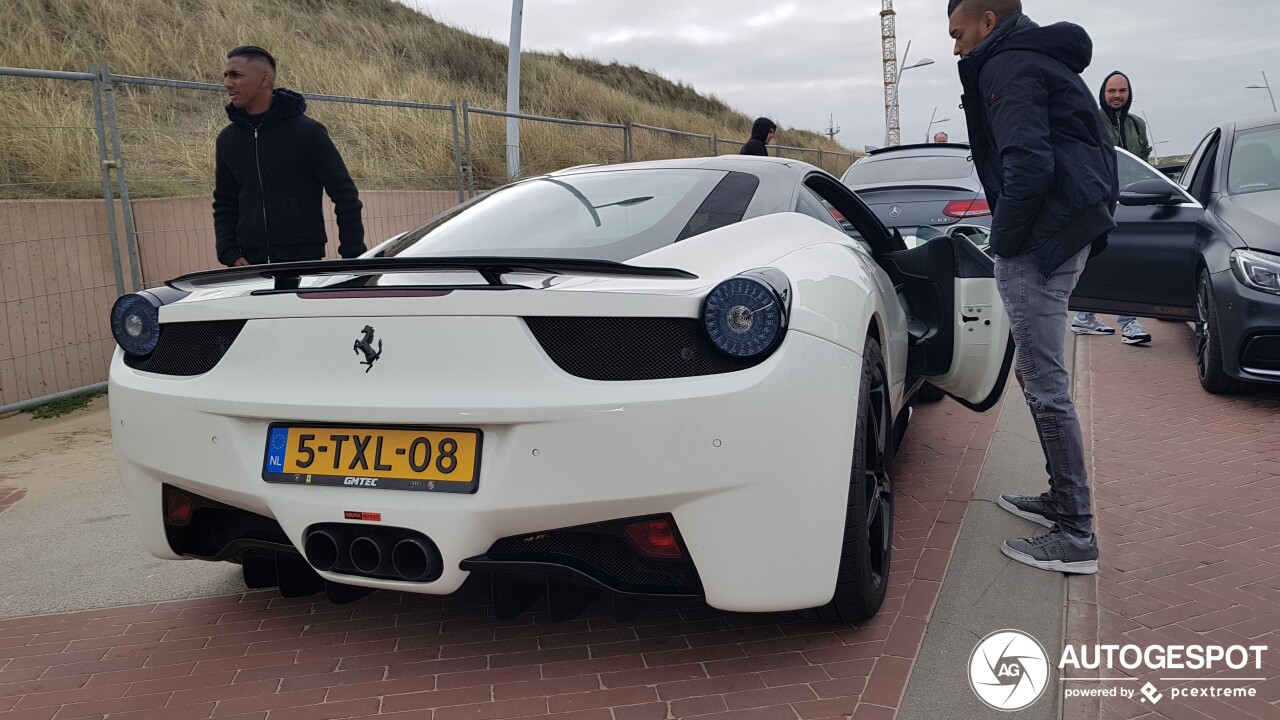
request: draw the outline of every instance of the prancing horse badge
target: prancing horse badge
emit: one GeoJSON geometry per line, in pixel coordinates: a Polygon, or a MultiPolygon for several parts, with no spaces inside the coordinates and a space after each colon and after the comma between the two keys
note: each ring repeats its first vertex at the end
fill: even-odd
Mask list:
{"type": "Polygon", "coordinates": [[[373,347],[374,335],[375,332],[372,326],[367,325],[362,329],[363,336],[354,342],[353,350],[357,353],[363,353],[365,360],[360,363],[366,366],[366,374],[372,367],[373,363],[380,358],[382,351],[382,342],[380,338],[377,342],[377,350],[375,351],[373,347]]]}

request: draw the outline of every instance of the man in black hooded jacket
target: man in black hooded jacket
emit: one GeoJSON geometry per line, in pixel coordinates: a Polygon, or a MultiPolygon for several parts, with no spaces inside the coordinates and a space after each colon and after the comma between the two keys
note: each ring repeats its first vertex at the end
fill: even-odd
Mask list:
{"type": "Polygon", "coordinates": [[[1001,496],[999,505],[1018,516],[1051,528],[1045,536],[1007,541],[1000,547],[1006,556],[1030,566],[1058,572],[1096,573],[1097,551],[1081,432],[1063,359],[1070,296],[1091,252],[1101,252],[1114,225],[1112,213],[1119,194],[1115,154],[1102,126],[1097,103],[1079,75],[1092,59],[1092,43],[1084,29],[1065,22],[1042,28],[1022,14],[1021,0],[948,0],[949,31],[955,42],[973,160],[993,211],[990,242],[996,261],[996,283],[1011,321],[1017,348],[1017,368],[1046,458],[1051,490],[1037,497],[1001,496]]]}
{"type": "Polygon", "coordinates": [[[750,139],[741,147],[739,155],[768,156],[767,145],[773,142],[776,130],[776,124],[767,117],[759,117],[754,122],[750,139]]]}
{"type": "Polygon", "coordinates": [[[226,266],[323,259],[327,240],[322,210],[322,191],[327,192],[335,206],[342,258],[357,257],[366,250],[358,191],[325,126],[305,115],[306,101],[298,92],[274,88],[276,62],[266,50],[255,46],[242,46],[230,51],[224,71],[224,86],[231,100],[225,109],[231,122],[219,135],[216,144],[216,175],[213,206],[217,259],[226,266]]]}

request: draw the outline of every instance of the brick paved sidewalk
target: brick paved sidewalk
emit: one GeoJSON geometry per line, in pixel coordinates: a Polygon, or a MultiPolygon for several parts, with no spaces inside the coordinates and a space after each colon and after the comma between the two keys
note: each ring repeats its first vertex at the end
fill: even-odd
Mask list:
{"type": "Polygon", "coordinates": [[[1173,718],[1179,720],[1239,718],[1280,719],[1280,461],[1280,394],[1271,389],[1235,397],[1215,397],[1202,390],[1197,381],[1193,339],[1185,324],[1150,323],[1154,341],[1149,347],[1126,347],[1114,338],[1080,338],[1077,353],[1077,400],[1087,441],[1092,447],[1100,570],[1096,577],[1072,577],[1068,584],[1068,639],[1069,643],[1269,645],[1263,670],[1225,671],[1218,677],[1265,677],[1264,682],[1227,684],[1223,687],[1255,687],[1257,699],[1171,698],[1170,689],[1207,684],[1160,681],[1160,677],[1190,677],[1204,674],[1191,671],[1129,672],[1138,681],[1119,683],[1136,690],[1149,680],[1165,698],[1154,704],[1127,699],[1067,700],[1063,718],[1173,718]]]}
{"type": "Polygon", "coordinates": [[[746,720],[781,718],[891,718],[899,705],[995,426],[995,416],[979,417],[946,400],[918,411],[899,462],[893,567],[886,605],[875,619],[859,627],[804,622],[774,615],[732,615],[692,605],[655,605],[636,620],[616,624],[607,605],[594,606],[582,620],[552,624],[544,611],[503,622],[492,618],[482,582],[450,598],[380,593],[350,605],[332,606],[318,597],[284,600],[272,591],[0,621],[0,718],[7,720],[249,718],[275,720],[385,716],[432,720],[551,717],[560,720],[635,720],[694,717],[746,720]]]}

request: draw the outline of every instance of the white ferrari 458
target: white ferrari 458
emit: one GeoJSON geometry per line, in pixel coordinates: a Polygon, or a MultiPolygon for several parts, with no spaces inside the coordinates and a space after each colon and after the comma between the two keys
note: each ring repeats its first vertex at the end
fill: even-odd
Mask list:
{"type": "Polygon", "coordinates": [[[810,610],[813,617],[856,621],[874,615],[886,594],[893,533],[893,460],[918,390],[927,382],[979,413],[997,405],[1014,355],[1008,323],[996,291],[991,260],[966,239],[942,236],[911,249],[836,178],[801,161],[731,156],[576,168],[511,184],[477,197],[351,260],[272,264],[194,273],[119,299],[110,317],[117,348],[110,372],[110,410],[119,470],[143,544],[156,557],[238,562],[248,585],[349,601],[372,589],[448,595],[474,571],[491,574],[497,615],[516,615],[547,594],[554,617],[572,617],[599,591],[614,592],[622,609],[646,597],[695,597],[729,612],[810,610]]]}

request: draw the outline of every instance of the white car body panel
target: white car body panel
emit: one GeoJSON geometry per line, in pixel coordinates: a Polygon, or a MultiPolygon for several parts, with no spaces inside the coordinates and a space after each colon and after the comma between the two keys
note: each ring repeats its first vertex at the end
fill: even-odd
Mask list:
{"type": "Polygon", "coordinates": [[[734,611],[771,611],[821,606],[833,593],[838,565],[863,346],[869,324],[879,317],[896,398],[902,398],[906,344],[905,317],[880,299],[883,271],[851,244],[833,243],[830,230],[808,217],[790,214],[762,217],[636,259],[634,265],[679,266],[700,275],[698,279],[570,278],[547,289],[470,292],[427,298],[304,299],[294,294],[249,297],[246,286],[205,290],[160,309],[162,323],[238,318],[250,320],[213,371],[180,379],[136,371],[125,365],[118,348],[111,371],[112,423],[122,481],[134,508],[154,508],[133,514],[145,546],[158,557],[172,557],[159,511],[162,482],[277,520],[298,548],[307,526],[343,521],[343,510],[379,510],[385,525],[418,529],[434,539],[446,560],[442,578],[425,584],[321,573],[328,579],[354,585],[449,594],[468,576],[457,565],[505,536],[651,513],[674,514],[711,606],[734,611]],[[698,317],[705,292],[728,276],[756,267],[773,266],[788,275],[795,290],[789,331],[778,351],[761,365],[732,373],[680,379],[618,383],[589,381],[566,374],[545,355],[519,316],[569,315],[698,317]],[[271,484],[261,478],[267,426],[280,421],[480,428],[485,433],[478,492],[459,494],[271,484]],[[365,321],[374,323],[386,348],[376,367],[366,374],[351,346],[365,321]],[[770,438],[805,438],[779,447],[770,438]]]}
{"type": "MultiPolygon", "coordinates": [[[[864,352],[869,335],[880,339],[887,379],[891,420],[903,412],[908,389],[908,329],[893,282],[862,245],[814,218],[790,211],[750,218],[628,260],[631,266],[682,269],[696,278],[508,272],[502,290],[458,289],[427,297],[406,285],[479,283],[469,271],[395,272],[378,278],[380,294],[251,293],[272,288],[270,281],[233,282],[201,290],[159,307],[160,324],[245,320],[244,327],[212,370],[196,376],[170,376],[133,369],[117,347],[109,375],[111,420],[120,475],[142,543],[156,557],[178,559],[164,529],[163,484],[275,520],[297,549],[308,529],[319,523],[354,523],[344,511],[381,512],[381,526],[417,530],[434,541],[445,561],[442,576],[429,582],[407,582],[320,571],[325,579],[344,584],[434,594],[453,593],[469,575],[458,563],[483,554],[499,539],[580,525],[670,513],[710,606],[735,612],[783,611],[819,607],[833,597],[841,555],[864,352]],[[791,287],[783,340],[762,363],[730,372],[662,380],[600,381],[574,376],[555,363],[523,317],[700,318],[705,297],[722,281],[765,267],[784,275],[791,287]],[[476,491],[459,493],[275,483],[262,478],[271,423],[473,428],[483,433],[476,491]],[[382,355],[366,366],[353,346],[366,324],[375,326],[382,355]]],[[[1001,373],[985,358],[1009,329],[992,280],[957,281],[957,307],[980,318],[975,324],[957,314],[955,361],[949,376],[930,380],[957,394],[979,393],[1001,373]]],[[[343,278],[303,277],[302,288],[332,284],[343,278]]]]}

